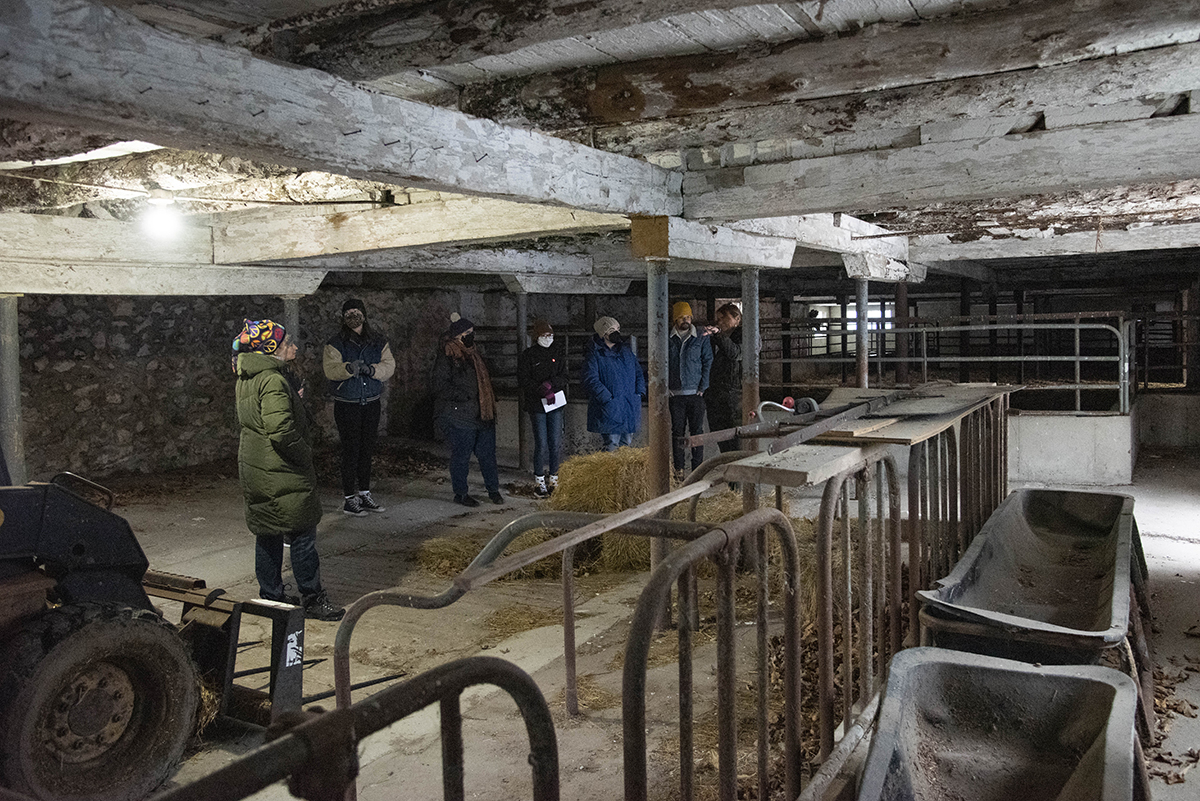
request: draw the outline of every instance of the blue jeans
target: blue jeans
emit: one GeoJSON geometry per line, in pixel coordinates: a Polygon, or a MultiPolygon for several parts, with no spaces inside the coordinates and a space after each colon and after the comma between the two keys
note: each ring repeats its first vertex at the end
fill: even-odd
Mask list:
{"type": "Polygon", "coordinates": [[[470,459],[473,452],[477,458],[484,481],[485,487],[489,493],[499,491],[499,481],[496,457],[496,435],[494,426],[479,428],[471,426],[459,426],[447,420],[443,420],[442,425],[443,434],[451,448],[450,470],[453,492],[457,495],[468,495],[468,475],[470,459]]]}
{"type": "Polygon", "coordinates": [[[260,589],[260,597],[273,600],[282,600],[284,595],[282,576],[282,562],[285,537],[291,541],[291,564],[298,591],[306,602],[322,592],[319,570],[319,558],[316,547],[316,527],[289,535],[256,535],[255,570],[260,589]]]}
{"type": "Polygon", "coordinates": [[[534,441],[533,456],[533,471],[535,476],[557,475],[561,459],[561,444],[563,428],[562,409],[557,409],[546,413],[530,413],[534,441]],[[542,469],[548,465],[548,472],[542,469]]]}
{"type": "Polygon", "coordinates": [[[611,434],[600,434],[603,448],[606,451],[616,451],[620,446],[632,446],[633,434],[628,432],[627,433],[611,434]]]}

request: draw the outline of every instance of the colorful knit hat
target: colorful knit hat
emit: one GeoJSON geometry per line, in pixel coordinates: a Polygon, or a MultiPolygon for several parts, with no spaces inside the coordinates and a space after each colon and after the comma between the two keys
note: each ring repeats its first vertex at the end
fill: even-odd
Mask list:
{"type": "Polygon", "coordinates": [[[268,319],[260,320],[253,320],[245,319],[243,328],[232,344],[232,366],[235,373],[237,369],[237,359],[240,353],[257,352],[267,354],[276,353],[287,335],[283,326],[268,319]]]}

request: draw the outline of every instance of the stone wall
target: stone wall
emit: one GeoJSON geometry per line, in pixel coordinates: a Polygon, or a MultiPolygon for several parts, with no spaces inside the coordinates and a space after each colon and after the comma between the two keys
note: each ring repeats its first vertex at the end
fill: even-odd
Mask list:
{"type": "MultiPolygon", "coordinates": [[[[22,412],[28,472],[31,479],[44,480],[65,469],[96,478],[123,472],[150,472],[235,458],[237,431],[233,402],[234,380],[230,365],[231,343],[245,317],[283,320],[283,300],[273,297],[160,297],[24,296],[19,301],[22,412]]],[[[501,347],[507,340],[510,360],[516,349],[514,296],[505,292],[409,291],[330,288],[300,300],[301,350],[296,363],[308,386],[307,402],[317,421],[322,445],[337,439],[321,361],[324,341],[337,329],[342,302],[352,294],[365,300],[369,320],[387,333],[397,362],[397,376],[388,384],[384,402],[384,431],[392,436],[433,436],[428,380],[438,337],[456,310],[490,332],[497,362],[505,362],[501,347]]],[[[529,318],[544,317],[555,325],[586,331],[583,297],[531,296],[529,318]]],[[[632,328],[645,329],[644,298],[598,298],[597,313],[616,316],[632,328]]]]}

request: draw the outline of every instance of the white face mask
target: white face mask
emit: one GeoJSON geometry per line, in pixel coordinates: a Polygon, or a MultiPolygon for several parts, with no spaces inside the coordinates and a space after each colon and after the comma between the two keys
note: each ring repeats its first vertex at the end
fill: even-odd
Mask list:
{"type": "Polygon", "coordinates": [[[547,348],[551,346],[554,340],[553,335],[546,335],[538,337],[537,341],[540,346],[547,348]]]}

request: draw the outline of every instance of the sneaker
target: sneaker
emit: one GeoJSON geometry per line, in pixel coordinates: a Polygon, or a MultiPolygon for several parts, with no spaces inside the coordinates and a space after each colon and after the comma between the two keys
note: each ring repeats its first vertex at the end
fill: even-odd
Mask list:
{"type": "Polygon", "coordinates": [[[544,498],[550,496],[550,490],[547,485],[545,478],[538,476],[535,479],[535,486],[534,493],[537,498],[544,498]]]}
{"type": "Polygon", "coordinates": [[[325,621],[336,621],[341,620],[345,613],[345,609],[332,605],[324,591],[306,601],[304,606],[306,618],[325,621]]]}
{"type": "Polygon", "coordinates": [[[494,491],[489,491],[489,497],[492,503],[497,505],[501,505],[505,503],[505,499],[498,490],[494,491]]]}
{"type": "Polygon", "coordinates": [[[479,506],[479,501],[468,494],[461,494],[463,495],[456,494],[454,497],[454,502],[467,507],[475,507],[479,506]]]}
{"type": "Polygon", "coordinates": [[[551,493],[557,489],[558,485],[558,476],[555,474],[551,474],[547,480],[548,488],[551,493]]]}
{"type": "Polygon", "coordinates": [[[288,604],[294,606],[302,606],[302,601],[299,596],[289,595],[285,593],[285,594],[279,597],[261,596],[264,600],[269,600],[275,602],[288,604]]]}
{"type": "Polygon", "coordinates": [[[366,516],[360,496],[355,495],[345,497],[344,505],[342,510],[344,514],[357,517],[362,517],[366,516]]]}
{"type": "Polygon", "coordinates": [[[360,491],[357,496],[361,508],[366,511],[381,513],[385,511],[385,508],[375,502],[369,491],[360,491]]]}

